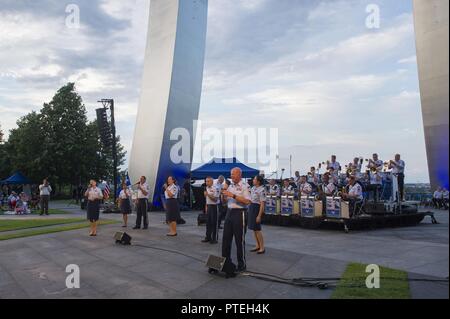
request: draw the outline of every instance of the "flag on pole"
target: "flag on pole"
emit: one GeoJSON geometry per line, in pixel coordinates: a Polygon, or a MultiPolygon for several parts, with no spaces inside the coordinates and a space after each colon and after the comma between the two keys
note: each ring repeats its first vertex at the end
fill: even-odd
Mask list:
{"type": "MultiPolygon", "coordinates": [[[[118,176],[118,183],[117,196],[119,196],[121,191],[122,191],[122,177],[120,176],[118,176]]],[[[131,186],[131,183],[128,173],[125,176],[125,181],[127,186],[131,186]]]]}
{"type": "Polygon", "coordinates": [[[111,190],[107,182],[105,181],[103,181],[103,186],[104,184],[103,191],[103,197],[105,200],[109,199],[110,194],[111,190]]]}

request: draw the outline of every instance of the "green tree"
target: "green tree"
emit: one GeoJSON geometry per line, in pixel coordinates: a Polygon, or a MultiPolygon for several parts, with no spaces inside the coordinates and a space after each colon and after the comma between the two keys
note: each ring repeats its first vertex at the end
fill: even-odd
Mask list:
{"type": "Polygon", "coordinates": [[[4,135],[0,125],[0,180],[6,178],[11,172],[11,167],[9,154],[6,149],[6,145],[4,142],[4,135]]]}
{"type": "Polygon", "coordinates": [[[4,145],[5,153],[8,154],[8,162],[4,165],[9,166],[9,173],[16,171],[20,171],[27,175],[31,180],[38,181],[48,174],[45,167],[43,165],[43,159],[41,151],[43,138],[42,129],[39,113],[32,112],[17,121],[17,128],[11,130],[8,142],[4,145]]]}
{"type": "Polygon", "coordinates": [[[69,83],[59,89],[49,104],[45,103],[41,112],[41,119],[43,136],[42,163],[43,167],[48,167],[49,175],[57,185],[63,185],[76,184],[82,175],[83,167],[86,163],[84,152],[87,134],[87,122],[86,109],[81,98],[75,90],[75,83],[69,83]]]}
{"type": "MultiPolygon", "coordinates": [[[[81,97],[76,91],[74,83],[69,83],[57,91],[50,103],[45,103],[40,113],[33,112],[21,118],[17,123],[17,128],[12,130],[9,139],[4,145],[0,144],[0,173],[7,175],[16,170],[20,170],[32,180],[38,182],[45,177],[49,177],[53,185],[59,186],[59,191],[65,186],[86,183],[90,178],[101,179],[112,181],[112,151],[102,146],[96,121],[89,122],[86,115],[86,110],[81,97]]],[[[118,138],[117,148],[119,166],[124,163],[125,155],[124,149],[118,138]]]]}

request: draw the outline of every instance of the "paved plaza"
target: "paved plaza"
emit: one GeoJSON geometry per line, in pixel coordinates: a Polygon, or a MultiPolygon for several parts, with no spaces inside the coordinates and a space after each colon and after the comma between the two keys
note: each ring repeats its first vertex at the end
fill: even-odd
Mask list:
{"type": "MultiPolygon", "coordinates": [[[[162,213],[150,213],[150,230],[126,230],[132,237],[133,246],[127,247],[114,244],[113,235],[122,229],[119,224],[101,226],[98,237],[87,237],[88,230],[84,229],[4,241],[0,242],[0,298],[232,298],[329,298],[334,289],[323,290],[285,285],[243,276],[233,279],[210,275],[201,260],[206,260],[209,254],[220,255],[220,246],[200,243],[206,227],[197,225],[195,212],[186,212],[182,214],[187,223],[178,227],[178,238],[165,237],[167,230],[162,213]],[[81,274],[81,289],[67,289],[65,283],[67,274],[65,270],[68,264],[78,264],[81,274]],[[187,256],[159,250],[153,248],[161,248],[185,253],[187,256]]],[[[448,212],[435,212],[440,225],[432,225],[428,217],[418,226],[414,227],[351,232],[347,234],[339,231],[302,229],[265,226],[263,230],[266,241],[267,251],[266,255],[256,255],[248,251],[255,245],[251,233],[247,234],[247,258],[248,270],[273,274],[291,278],[304,277],[340,277],[350,261],[389,267],[408,271],[410,278],[424,278],[437,279],[448,278],[449,268],[449,251],[448,212]]],[[[435,283],[414,281],[410,283],[412,298],[448,298],[448,283],[435,283]]],[[[68,211],[71,217],[83,214],[72,206],[68,211]]],[[[120,219],[120,215],[103,215],[102,219],[120,219]]],[[[59,209],[67,209],[64,205],[59,204],[59,209]]],[[[60,219],[68,215],[52,216],[60,219]]],[[[18,218],[2,216],[0,218],[18,218]]]]}

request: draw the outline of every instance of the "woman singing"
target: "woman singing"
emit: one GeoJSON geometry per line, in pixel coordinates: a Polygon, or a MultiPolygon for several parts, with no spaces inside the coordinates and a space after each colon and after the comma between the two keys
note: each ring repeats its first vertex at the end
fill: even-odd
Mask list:
{"type": "Polygon", "coordinates": [[[120,210],[123,216],[123,228],[126,228],[128,223],[128,215],[132,213],[131,204],[131,192],[126,183],[127,182],[123,182],[121,187],[122,189],[119,195],[120,205],[120,210]]]}
{"type": "Polygon", "coordinates": [[[248,213],[248,228],[254,231],[254,235],[256,240],[256,248],[250,251],[258,253],[256,254],[264,254],[265,250],[263,236],[261,230],[261,223],[262,217],[264,213],[266,197],[264,185],[263,186],[264,180],[262,176],[256,176],[253,181],[253,186],[251,190],[251,204],[248,213]]]}
{"type": "Polygon", "coordinates": [[[178,200],[178,193],[179,189],[175,182],[174,178],[170,175],[167,180],[167,187],[165,191],[166,205],[166,209],[167,215],[166,219],[169,224],[169,233],[166,235],[172,237],[177,236],[177,221],[180,216],[180,210],[178,200]]]}
{"type": "Polygon", "coordinates": [[[87,207],[87,218],[90,222],[90,236],[97,236],[97,225],[99,218],[100,201],[103,199],[103,194],[100,188],[97,187],[97,183],[95,180],[91,180],[88,188],[86,192],[85,191],[85,196],[88,200],[87,207]]]}

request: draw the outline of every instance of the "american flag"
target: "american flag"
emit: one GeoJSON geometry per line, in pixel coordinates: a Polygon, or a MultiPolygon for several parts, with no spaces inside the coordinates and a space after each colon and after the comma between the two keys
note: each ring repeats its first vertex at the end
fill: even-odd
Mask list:
{"type": "Polygon", "coordinates": [[[109,186],[107,182],[105,180],[103,183],[104,187],[103,188],[103,196],[105,200],[109,199],[110,193],[111,191],[109,186]]]}

